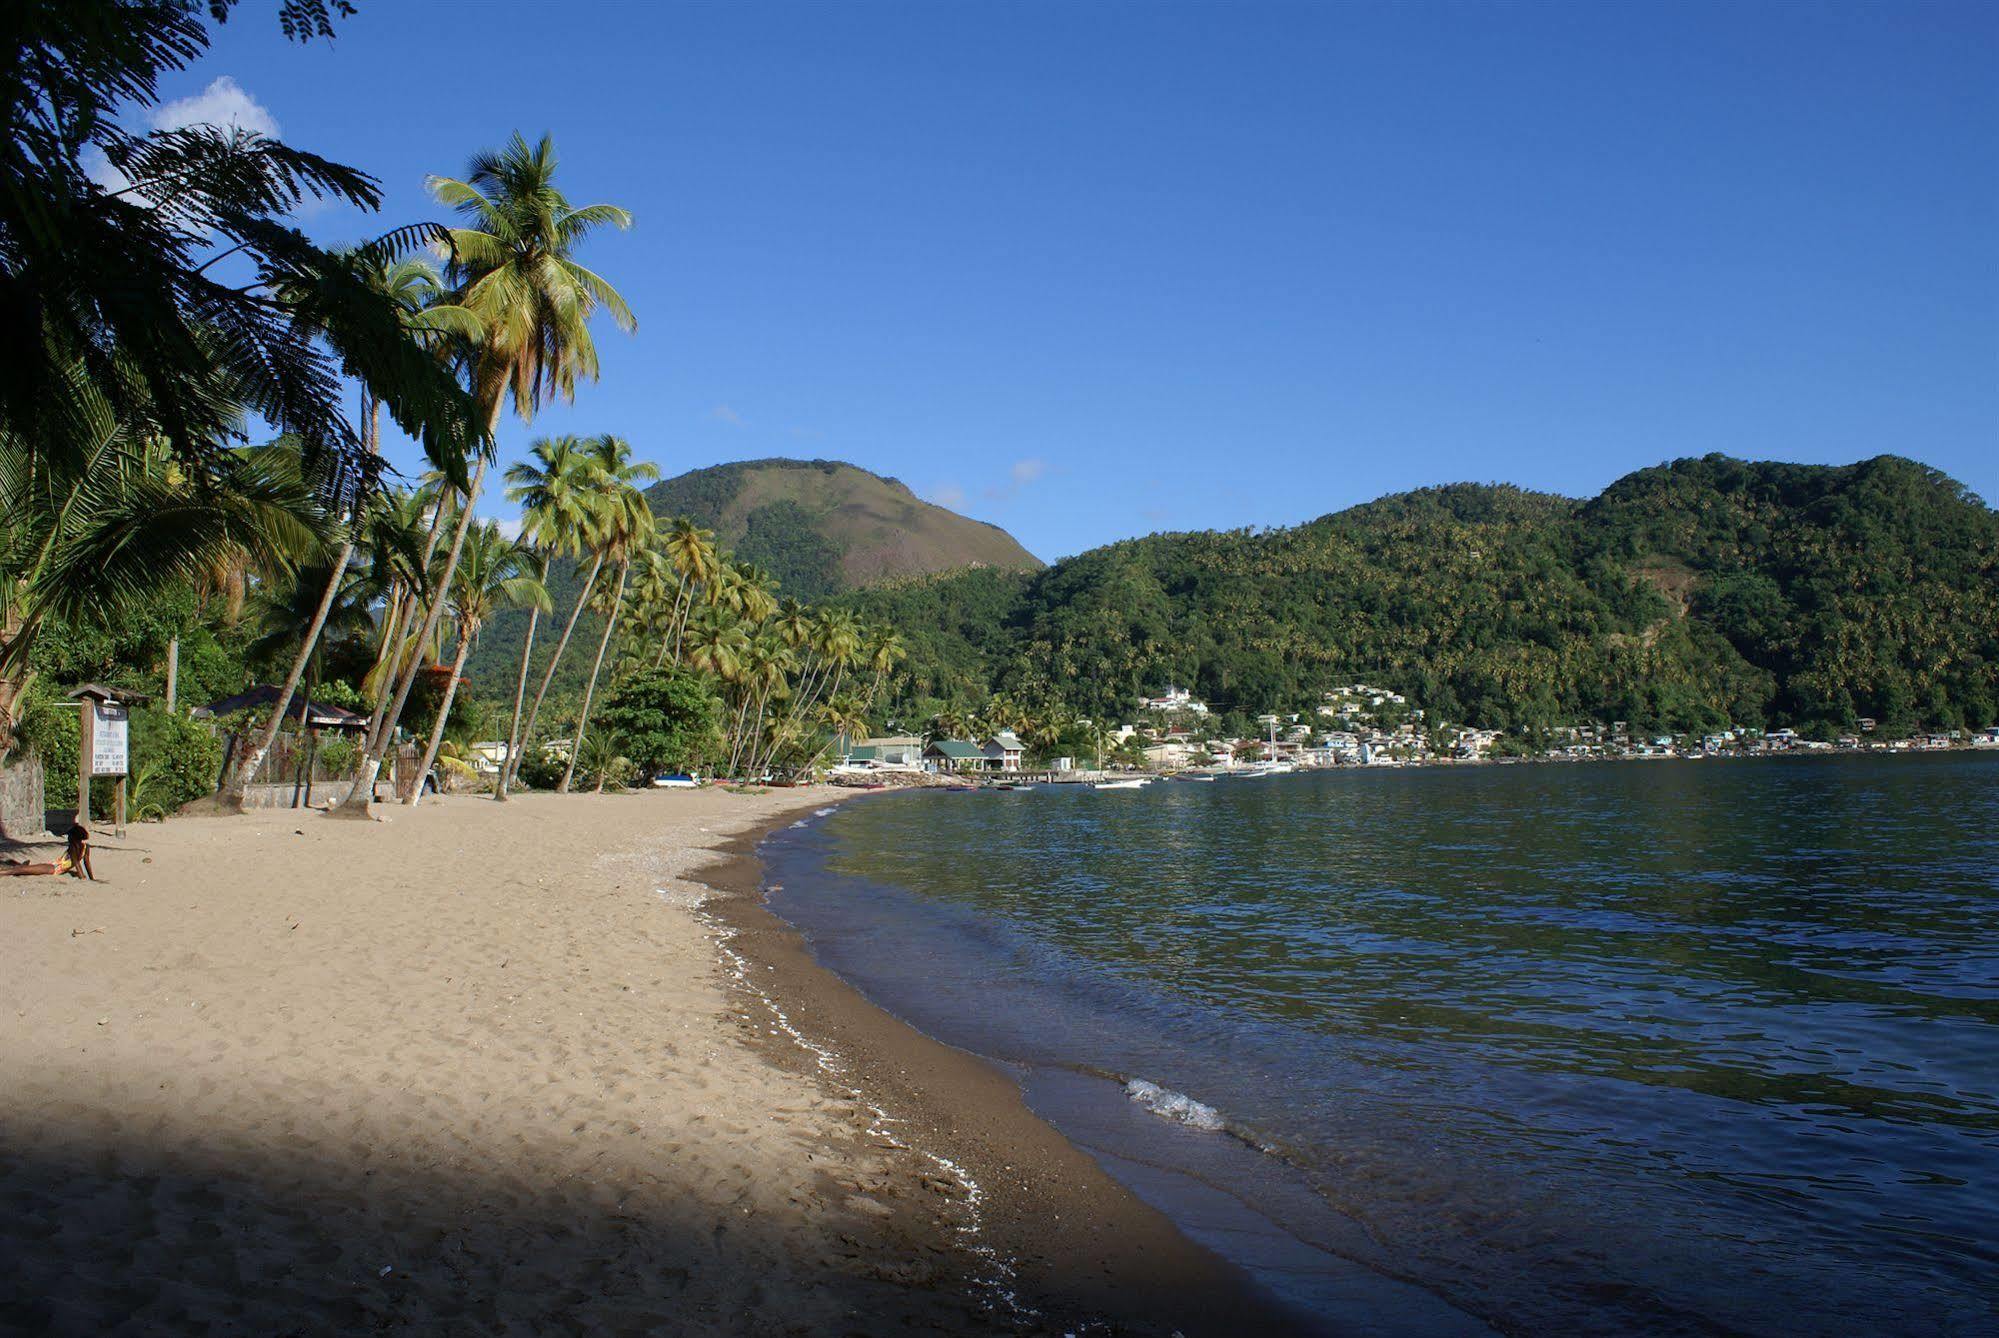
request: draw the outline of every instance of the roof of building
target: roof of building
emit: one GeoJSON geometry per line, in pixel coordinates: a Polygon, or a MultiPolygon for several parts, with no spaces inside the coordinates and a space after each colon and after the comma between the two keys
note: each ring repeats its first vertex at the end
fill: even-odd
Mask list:
{"type": "Polygon", "coordinates": [[[979,746],[962,740],[936,740],[929,745],[925,752],[935,752],[947,758],[955,760],[969,760],[983,757],[983,751],[979,746]]]}
{"type": "Polygon", "coordinates": [[[1006,750],[1019,750],[1025,747],[1018,736],[1011,730],[1002,730],[986,741],[990,744],[996,744],[1006,750]]]}
{"type": "MultiPolygon", "coordinates": [[[[341,707],[308,701],[295,692],[285,714],[287,720],[301,721],[314,728],[363,729],[368,725],[367,718],[341,707]]],[[[276,703],[280,689],[272,685],[258,685],[242,693],[212,702],[196,710],[195,714],[219,717],[231,715],[241,711],[267,709],[276,703]]]]}

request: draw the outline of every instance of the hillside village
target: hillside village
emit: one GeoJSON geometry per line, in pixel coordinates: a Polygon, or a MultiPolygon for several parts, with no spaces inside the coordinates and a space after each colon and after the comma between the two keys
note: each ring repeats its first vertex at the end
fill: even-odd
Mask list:
{"type": "Polygon", "coordinates": [[[1553,728],[1529,736],[1432,720],[1400,691],[1356,681],[1326,691],[1311,712],[1267,713],[1254,718],[1263,735],[1227,734],[1221,714],[1177,684],[1138,699],[1134,716],[1101,732],[1101,758],[1031,747],[1011,728],[974,739],[941,734],[888,736],[858,741],[843,752],[840,768],[850,771],[902,770],[944,775],[1141,771],[1159,774],[1265,768],[1393,767],[1534,761],[1651,760],[1846,752],[1927,752],[1972,747],[1999,747],[1999,726],[1976,730],[1931,731],[1904,738],[1887,738],[1870,718],[1857,721],[1858,732],[1828,740],[1801,737],[1795,730],[1737,727],[1696,735],[1643,734],[1621,721],[1553,728]]]}

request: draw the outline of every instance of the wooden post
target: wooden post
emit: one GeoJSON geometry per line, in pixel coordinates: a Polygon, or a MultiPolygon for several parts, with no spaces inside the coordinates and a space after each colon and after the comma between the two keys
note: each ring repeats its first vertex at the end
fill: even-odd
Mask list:
{"type": "Polygon", "coordinates": [[[116,836],[123,838],[126,833],[126,809],[128,776],[120,775],[117,779],[114,798],[114,828],[116,836]]]}
{"type": "Polygon", "coordinates": [[[74,822],[87,826],[90,819],[89,811],[91,767],[94,744],[94,728],[95,716],[94,703],[88,696],[79,700],[80,712],[78,795],[74,822]]]}

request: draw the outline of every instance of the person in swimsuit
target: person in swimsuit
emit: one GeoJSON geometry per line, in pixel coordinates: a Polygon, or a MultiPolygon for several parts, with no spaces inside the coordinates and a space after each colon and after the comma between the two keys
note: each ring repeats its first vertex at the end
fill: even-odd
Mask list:
{"type": "Polygon", "coordinates": [[[0,876],[55,876],[64,875],[96,881],[91,865],[87,830],[80,824],[73,824],[67,836],[65,854],[54,862],[29,863],[24,861],[0,861],[0,876]]]}

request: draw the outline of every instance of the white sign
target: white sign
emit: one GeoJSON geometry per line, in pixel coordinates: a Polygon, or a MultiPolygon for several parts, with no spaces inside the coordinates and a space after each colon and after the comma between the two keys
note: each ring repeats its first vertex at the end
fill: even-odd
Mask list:
{"type": "Polygon", "coordinates": [[[93,703],[94,712],[91,771],[93,775],[126,775],[129,769],[129,714],[126,706],[113,702],[93,703]]]}

